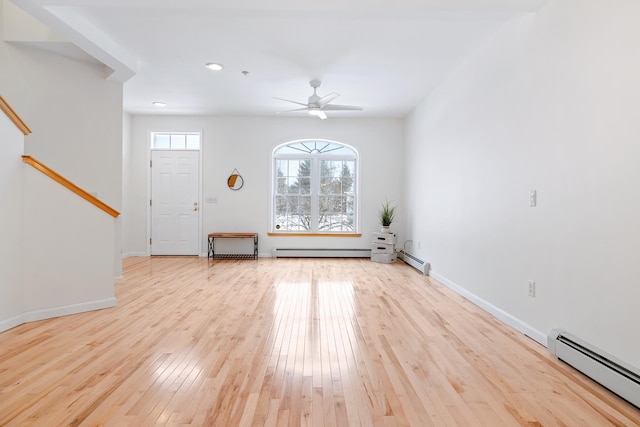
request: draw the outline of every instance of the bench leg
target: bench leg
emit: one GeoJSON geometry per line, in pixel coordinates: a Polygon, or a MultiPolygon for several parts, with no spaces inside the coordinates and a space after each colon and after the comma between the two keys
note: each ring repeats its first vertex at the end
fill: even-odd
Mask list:
{"type": "Polygon", "coordinates": [[[214,238],[212,237],[208,237],[208,259],[214,257],[214,238]]]}

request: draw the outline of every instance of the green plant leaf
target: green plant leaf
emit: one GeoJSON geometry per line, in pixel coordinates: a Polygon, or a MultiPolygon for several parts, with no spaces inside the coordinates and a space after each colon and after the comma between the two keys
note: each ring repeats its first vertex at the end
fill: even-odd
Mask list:
{"type": "Polygon", "coordinates": [[[395,217],[395,212],[396,206],[391,206],[387,199],[382,205],[382,209],[380,210],[380,214],[379,221],[382,226],[389,226],[393,221],[395,217]]]}

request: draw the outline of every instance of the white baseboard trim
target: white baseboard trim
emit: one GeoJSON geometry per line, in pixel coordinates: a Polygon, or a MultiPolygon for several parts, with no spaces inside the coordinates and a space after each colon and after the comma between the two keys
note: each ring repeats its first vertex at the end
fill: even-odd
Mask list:
{"type": "Polygon", "coordinates": [[[45,309],[32,311],[24,313],[25,321],[29,322],[41,320],[90,311],[114,307],[116,304],[116,297],[75,304],[45,309]]]}
{"type": "Polygon", "coordinates": [[[7,330],[25,323],[80,313],[114,307],[116,304],[116,297],[82,303],[44,309],[26,312],[8,319],[0,321],[0,332],[7,330]]]}
{"type": "Polygon", "coordinates": [[[428,275],[471,302],[494,316],[505,323],[544,346],[547,347],[547,335],[535,329],[526,323],[481,298],[437,273],[431,269],[428,275]]]}
{"type": "Polygon", "coordinates": [[[132,257],[146,257],[150,256],[150,253],[146,252],[129,252],[127,253],[122,253],[122,259],[124,259],[132,257]]]}
{"type": "Polygon", "coordinates": [[[118,276],[114,277],[114,284],[120,284],[124,283],[124,278],[121,274],[121,276],[118,276]]]}
{"type": "Polygon", "coordinates": [[[0,332],[3,332],[25,323],[24,317],[24,313],[10,318],[0,321],[0,332]]]}
{"type": "Polygon", "coordinates": [[[24,314],[26,322],[30,322],[79,313],[113,307],[116,305],[116,297],[106,299],[57,307],[27,312],[24,314]]]}

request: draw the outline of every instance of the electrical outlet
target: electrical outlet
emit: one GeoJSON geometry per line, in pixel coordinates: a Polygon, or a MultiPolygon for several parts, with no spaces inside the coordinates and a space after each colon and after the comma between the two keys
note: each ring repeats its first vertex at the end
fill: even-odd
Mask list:
{"type": "Polygon", "coordinates": [[[535,297],[536,289],[536,283],[533,281],[528,281],[528,296],[533,297],[535,297]]]}

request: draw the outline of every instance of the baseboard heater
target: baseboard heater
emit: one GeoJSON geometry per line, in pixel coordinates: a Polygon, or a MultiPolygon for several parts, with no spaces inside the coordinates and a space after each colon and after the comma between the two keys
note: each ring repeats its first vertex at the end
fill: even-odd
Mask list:
{"type": "Polygon", "coordinates": [[[407,264],[413,267],[425,275],[428,275],[430,265],[423,260],[408,252],[404,250],[400,250],[398,253],[398,259],[400,259],[407,264]]]}
{"type": "Polygon", "coordinates": [[[308,249],[296,248],[292,249],[282,248],[273,249],[272,255],[276,258],[293,257],[303,258],[307,257],[314,258],[321,258],[325,257],[330,258],[342,258],[346,257],[353,258],[369,258],[371,254],[371,249],[308,249]]]}
{"type": "Polygon", "coordinates": [[[640,374],[637,368],[632,367],[585,342],[559,329],[554,329],[548,335],[547,342],[549,351],[561,360],[570,365],[634,405],[640,408],[640,374]]]}

